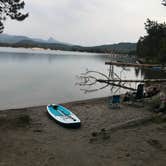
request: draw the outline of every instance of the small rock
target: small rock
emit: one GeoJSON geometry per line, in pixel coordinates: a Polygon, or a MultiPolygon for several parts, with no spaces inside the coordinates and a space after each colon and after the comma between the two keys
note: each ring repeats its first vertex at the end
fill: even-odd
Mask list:
{"type": "Polygon", "coordinates": [[[106,132],[105,128],[103,128],[102,127],[101,132],[105,133],[103,132],[106,132]]]}
{"type": "Polygon", "coordinates": [[[42,132],[42,130],[38,129],[36,130],[32,130],[35,132],[42,132]]]}
{"type": "Polygon", "coordinates": [[[130,154],[128,153],[127,152],[126,157],[130,157],[130,154]]]}
{"type": "Polygon", "coordinates": [[[93,143],[94,142],[98,140],[95,138],[90,138],[89,141],[89,143],[93,143]]]}
{"type": "Polygon", "coordinates": [[[95,137],[99,134],[96,132],[92,132],[92,136],[95,137]]]}
{"type": "Polygon", "coordinates": [[[103,137],[102,135],[103,140],[106,140],[110,138],[111,137],[107,134],[103,134],[103,137]]]}

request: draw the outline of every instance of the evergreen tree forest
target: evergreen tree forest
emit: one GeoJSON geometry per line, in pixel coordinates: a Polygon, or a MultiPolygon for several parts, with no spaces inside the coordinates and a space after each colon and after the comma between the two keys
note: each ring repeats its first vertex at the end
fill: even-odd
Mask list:
{"type": "MultiPolygon", "coordinates": [[[[145,62],[150,63],[160,63],[165,64],[166,62],[166,24],[165,22],[161,23],[156,22],[158,21],[153,21],[149,19],[148,18],[145,24],[145,29],[147,33],[147,35],[140,38],[137,44],[137,56],[145,61],[145,62]]],[[[162,0],[162,5],[166,6],[166,0],[162,0]]]]}
{"type": "Polygon", "coordinates": [[[140,38],[137,44],[137,54],[139,58],[142,58],[146,60],[146,62],[153,63],[166,63],[166,24],[164,23],[159,23],[156,21],[152,21],[148,19],[147,20],[146,24],[145,22],[145,27],[147,34],[146,36],[140,38]]]}

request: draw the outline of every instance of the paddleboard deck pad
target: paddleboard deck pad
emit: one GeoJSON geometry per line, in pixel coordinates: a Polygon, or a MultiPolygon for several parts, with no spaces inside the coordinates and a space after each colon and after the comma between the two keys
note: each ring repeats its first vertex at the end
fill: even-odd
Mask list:
{"type": "Polygon", "coordinates": [[[81,126],[81,122],[79,118],[76,115],[66,108],[60,105],[52,104],[47,106],[47,110],[50,116],[55,119],[57,123],[63,126],[68,127],[79,127],[81,126]]]}

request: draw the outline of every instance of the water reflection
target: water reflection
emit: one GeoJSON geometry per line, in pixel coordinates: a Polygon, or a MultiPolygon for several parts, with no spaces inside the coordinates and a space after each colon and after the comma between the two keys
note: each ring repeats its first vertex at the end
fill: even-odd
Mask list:
{"type": "MultiPolygon", "coordinates": [[[[106,96],[111,95],[110,87],[103,90],[92,93],[85,94],[80,91],[80,87],[75,85],[76,81],[76,76],[83,72],[88,68],[90,70],[96,70],[104,73],[108,73],[108,66],[105,65],[105,61],[110,61],[111,57],[108,55],[98,54],[71,52],[63,52],[55,51],[50,53],[50,51],[38,52],[26,51],[18,51],[13,50],[13,52],[0,52],[0,109],[9,108],[30,106],[37,105],[44,105],[50,103],[55,103],[72,101],[93,98],[106,96]]],[[[142,78],[138,73],[137,77],[133,68],[129,71],[125,71],[122,76],[123,78],[131,79],[142,78]]],[[[115,72],[120,73],[122,69],[115,66],[115,72]]]]}
{"type": "Polygon", "coordinates": [[[137,73],[141,73],[142,77],[143,75],[145,79],[162,79],[166,78],[166,73],[164,71],[160,71],[158,70],[157,72],[157,70],[142,68],[144,69],[135,69],[136,76],[139,74],[137,73]]]}

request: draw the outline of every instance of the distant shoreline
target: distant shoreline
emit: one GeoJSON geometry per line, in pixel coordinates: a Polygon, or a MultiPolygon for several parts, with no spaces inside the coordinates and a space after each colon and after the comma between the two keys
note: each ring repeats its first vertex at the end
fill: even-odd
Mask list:
{"type": "Polygon", "coordinates": [[[97,53],[122,54],[128,54],[132,55],[135,54],[136,50],[136,43],[124,43],[112,44],[96,46],[88,46],[72,45],[57,43],[41,43],[33,41],[26,40],[28,41],[24,41],[16,43],[0,43],[0,47],[4,47],[23,48],[34,48],[47,49],[54,50],[71,51],[87,52],[92,53],[97,53]]]}
{"type": "MultiPolygon", "coordinates": [[[[48,48],[33,47],[27,47],[29,48],[23,47],[18,47],[4,46],[0,46],[0,48],[5,49],[5,48],[8,49],[8,48],[11,49],[21,49],[28,50],[36,52],[40,51],[44,51],[53,52],[51,53],[56,52],[61,52],[59,53],[63,52],[76,53],[85,54],[83,53],[92,54],[99,54],[102,55],[100,54],[109,55],[111,54],[107,53],[98,53],[92,52],[74,51],[60,50],[56,50],[48,48]]],[[[12,50],[10,51],[6,50],[2,50],[2,51],[0,49],[0,52],[8,52],[12,52],[12,50]]],[[[20,53],[19,51],[18,53],[20,53]]]]}

